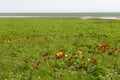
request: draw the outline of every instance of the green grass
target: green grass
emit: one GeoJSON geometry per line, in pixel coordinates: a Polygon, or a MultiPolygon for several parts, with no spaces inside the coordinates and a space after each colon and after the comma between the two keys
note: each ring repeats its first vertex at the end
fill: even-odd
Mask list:
{"type": "Polygon", "coordinates": [[[0,80],[119,80],[120,78],[120,62],[119,64],[120,58],[120,20],[99,20],[91,19],[93,20],[71,19],[45,18],[0,18],[0,80]],[[98,50],[96,46],[100,47],[100,44],[104,45],[108,45],[107,47],[109,48],[106,52],[103,50],[107,48],[103,46],[102,49],[98,50]],[[60,53],[60,49],[62,53],[62,55],[58,56],[54,56],[60,53]],[[115,51],[111,49],[113,48],[117,48],[117,50],[115,51]],[[64,57],[60,59],[55,59],[60,57],[64,57]],[[95,63],[92,63],[94,60],[95,57],[95,63]]]}

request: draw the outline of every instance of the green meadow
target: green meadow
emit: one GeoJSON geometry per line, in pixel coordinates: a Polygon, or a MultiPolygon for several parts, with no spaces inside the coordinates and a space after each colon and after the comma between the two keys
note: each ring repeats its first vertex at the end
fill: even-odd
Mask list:
{"type": "Polygon", "coordinates": [[[120,20],[110,20],[90,19],[86,19],[86,20],[74,18],[0,18],[0,80],[119,80],[120,78],[120,24],[120,20]]]}

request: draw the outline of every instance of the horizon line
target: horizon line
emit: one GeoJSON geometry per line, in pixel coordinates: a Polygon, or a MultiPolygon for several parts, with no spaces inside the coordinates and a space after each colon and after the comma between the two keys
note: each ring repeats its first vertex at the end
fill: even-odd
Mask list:
{"type": "Polygon", "coordinates": [[[0,12],[1,13],[120,13],[120,12],[0,12]]]}

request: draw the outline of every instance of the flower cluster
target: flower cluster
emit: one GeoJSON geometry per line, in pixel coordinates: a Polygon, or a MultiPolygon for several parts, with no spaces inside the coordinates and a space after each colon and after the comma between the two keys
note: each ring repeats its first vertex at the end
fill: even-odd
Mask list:
{"type": "MultiPolygon", "coordinates": [[[[63,51],[64,50],[60,50],[55,54],[54,55],[54,56],[51,55],[47,52],[43,54],[41,54],[41,59],[43,59],[43,62],[39,61],[37,61],[37,62],[34,66],[33,64],[34,68],[34,69],[38,70],[40,69],[40,65],[45,65],[45,64],[49,65],[53,73],[55,73],[55,77],[57,74],[57,79],[58,77],[61,78],[62,78],[64,74],[61,74],[61,69],[65,69],[73,71],[71,70],[76,70],[80,69],[78,70],[83,70],[87,72],[87,69],[88,71],[90,67],[93,66],[93,67],[98,63],[96,57],[97,54],[91,52],[91,54],[89,54],[89,51],[92,49],[89,49],[88,53],[84,52],[81,48],[76,48],[76,50],[70,54],[68,56],[67,52],[63,51]]],[[[98,46],[95,46],[97,47],[93,50],[97,49],[98,51],[109,52],[110,48],[111,47],[107,44],[102,44],[98,46]]],[[[118,51],[118,48],[111,48],[112,52],[114,52],[118,51]]],[[[29,61],[27,59],[25,62],[26,65],[29,65],[29,61]]],[[[41,78],[40,76],[39,79],[41,78]]]]}
{"type": "Polygon", "coordinates": [[[61,50],[59,50],[59,52],[55,54],[55,58],[57,59],[61,59],[65,57],[65,55],[63,51],[61,50]]]}
{"type": "Polygon", "coordinates": [[[100,50],[104,50],[105,53],[108,49],[109,51],[109,47],[111,47],[107,44],[100,44],[100,46],[96,46],[97,49],[100,50]]]}

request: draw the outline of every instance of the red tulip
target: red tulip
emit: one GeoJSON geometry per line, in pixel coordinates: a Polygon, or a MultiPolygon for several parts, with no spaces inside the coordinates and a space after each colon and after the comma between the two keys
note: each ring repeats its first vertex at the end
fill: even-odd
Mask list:
{"type": "Polygon", "coordinates": [[[31,38],[29,37],[29,36],[25,38],[27,39],[31,38]]]}
{"type": "Polygon", "coordinates": [[[50,59],[50,56],[47,56],[48,59],[50,59]]]}
{"type": "Polygon", "coordinates": [[[40,65],[40,61],[38,61],[37,63],[38,67],[40,65]]]}
{"type": "Polygon", "coordinates": [[[21,40],[18,40],[18,44],[21,44],[21,40]]]}
{"type": "Polygon", "coordinates": [[[83,65],[79,68],[84,69],[86,67],[83,65]]]}
{"type": "Polygon", "coordinates": [[[45,56],[48,56],[48,53],[46,52],[45,56]]]}
{"type": "Polygon", "coordinates": [[[85,56],[82,56],[82,59],[85,59],[85,56]]]}
{"type": "Polygon", "coordinates": [[[69,64],[66,66],[70,67],[72,65],[69,64]]]}
{"type": "Polygon", "coordinates": [[[25,60],[25,64],[28,64],[30,62],[26,61],[25,60]]]}
{"type": "Polygon", "coordinates": [[[119,49],[116,48],[112,48],[113,51],[117,51],[119,49]]]}
{"type": "Polygon", "coordinates": [[[87,62],[83,62],[83,65],[87,64],[85,63],[87,62]]]}
{"type": "Polygon", "coordinates": [[[73,60],[72,59],[72,57],[68,58],[69,61],[73,60]]]}
{"type": "Polygon", "coordinates": [[[37,65],[35,65],[34,68],[37,69],[40,67],[37,65]]]}
{"type": "Polygon", "coordinates": [[[57,72],[57,69],[54,69],[53,72],[57,72]]]}
{"type": "Polygon", "coordinates": [[[63,50],[59,50],[59,52],[63,52],[63,50]]]}
{"type": "Polygon", "coordinates": [[[60,74],[60,78],[61,77],[64,75],[60,74]]]}

